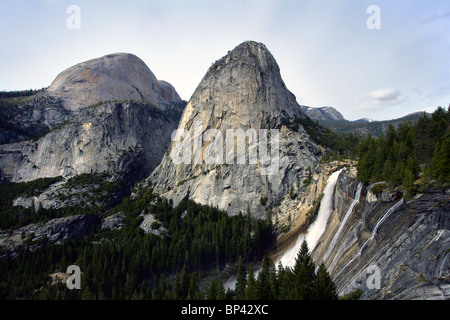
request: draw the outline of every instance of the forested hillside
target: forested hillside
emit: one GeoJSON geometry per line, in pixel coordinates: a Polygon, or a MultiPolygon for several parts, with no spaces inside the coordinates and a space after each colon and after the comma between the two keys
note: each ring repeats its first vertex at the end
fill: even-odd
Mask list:
{"type": "Polygon", "coordinates": [[[434,180],[439,184],[448,184],[450,180],[450,111],[439,107],[431,116],[423,115],[414,123],[404,123],[395,128],[392,124],[388,126],[387,132],[376,139],[369,135],[360,142],[358,153],[358,179],[363,182],[368,183],[384,181],[390,186],[403,185],[410,194],[416,192],[418,188],[427,184],[429,180],[434,180]],[[414,183],[421,176],[420,184],[414,183]]]}
{"type": "Polygon", "coordinates": [[[397,119],[381,121],[357,121],[341,120],[337,121],[329,120],[318,120],[319,124],[329,129],[338,134],[345,134],[352,133],[360,135],[366,135],[370,134],[373,136],[378,137],[381,135],[385,134],[390,124],[395,127],[405,122],[414,122],[426,112],[416,112],[397,119]]]}
{"type": "MultiPolygon", "coordinates": [[[[79,298],[88,299],[149,298],[153,296],[164,298],[167,290],[166,285],[173,285],[175,273],[183,271],[196,287],[205,274],[218,269],[226,263],[236,261],[241,256],[246,263],[260,260],[274,241],[270,216],[265,220],[251,220],[249,212],[231,217],[224,212],[214,208],[200,205],[188,200],[183,201],[175,208],[166,200],[152,193],[152,187],[139,190],[137,196],[125,198],[121,204],[111,209],[110,214],[119,213],[124,214],[124,226],[119,230],[98,229],[91,236],[59,245],[49,243],[48,239],[39,239],[42,246],[38,251],[30,252],[31,239],[19,252],[18,257],[11,257],[8,252],[0,252],[0,297],[4,299],[24,298],[28,299],[79,298]],[[50,273],[65,272],[65,268],[72,264],[78,265],[83,273],[83,283],[81,291],[70,292],[65,285],[51,285],[50,273]],[[146,233],[139,227],[143,219],[143,214],[152,213],[156,219],[151,229],[164,229],[160,236],[150,233],[146,233]]],[[[68,210],[60,210],[55,216],[63,215],[68,210]]],[[[98,214],[98,210],[90,209],[91,214],[98,214]]],[[[170,294],[167,298],[178,298],[170,294]]],[[[22,186],[21,190],[28,189],[22,186]]]]}

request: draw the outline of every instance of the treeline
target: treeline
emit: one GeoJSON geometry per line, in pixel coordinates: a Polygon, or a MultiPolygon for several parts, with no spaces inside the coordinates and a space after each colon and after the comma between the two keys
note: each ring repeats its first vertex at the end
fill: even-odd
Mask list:
{"type": "Polygon", "coordinates": [[[5,98],[9,98],[24,97],[31,96],[35,94],[44,90],[46,89],[44,88],[38,90],[28,89],[30,90],[11,91],[0,91],[0,99],[5,98]]]}
{"type": "Polygon", "coordinates": [[[358,134],[353,133],[337,134],[329,129],[319,124],[318,122],[307,117],[302,119],[297,118],[291,122],[287,123],[288,128],[294,131],[298,131],[300,125],[302,126],[314,142],[328,149],[328,151],[323,160],[328,161],[340,159],[342,157],[347,159],[356,157],[357,147],[360,137],[358,134]]]}
{"type": "Polygon", "coordinates": [[[316,267],[309,253],[308,245],[304,240],[296,258],[295,264],[293,268],[283,267],[280,262],[276,269],[274,263],[266,256],[263,259],[262,267],[257,276],[255,274],[252,265],[249,265],[247,271],[241,260],[238,263],[238,271],[235,289],[233,297],[238,300],[336,300],[338,297],[335,286],[323,263],[321,263],[316,273],[316,267]]]}
{"type": "Polygon", "coordinates": [[[424,182],[434,178],[440,184],[450,182],[450,111],[439,107],[431,116],[423,115],[415,122],[406,122],[396,127],[389,125],[386,133],[377,138],[373,138],[370,134],[360,142],[358,152],[358,179],[363,182],[368,183],[379,181],[386,181],[388,185],[393,186],[403,185],[411,194],[416,190],[415,182],[422,173],[424,182]]]}
{"type": "Polygon", "coordinates": [[[280,262],[277,269],[272,261],[266,254],[262,261],[262,268],[256,272],[252,264],[246,265],[240,257],[237,263],[237,277],[234,290],[225,290],[222,281],[216,278],[212,279],[209,284],[201,289],[195,285],[198,275],[189,275],[184,268],[181,274],[177,273],[173,286],[164,281],[156,288],[152,299],[168,299],[197,300],[201,299],[212,300],[337,300],[338,296],[335,286],[326,268],[322,262],[316,272],[316,267],[310,255],[307,243],[304,240],[296,258],[296,262],[293,268],[283,267],[280,262]]]}
{"type": "Polygon", "coordinates": [[[137,258],[129,253],[138,250],[143,256],[142,247],[134,248],[129,247],[125,252],[101,258],[108,253],[101,244],[91,249],[79,241],[70,245],[56,246],[48,246],[38,254],[24,252],[15,260],[8,259],[0,264],[0,299],[42,299],[49,300],[70,299],[95,300],[100,299],[131,300],[336,300],[338,297],[335,286],[323,262],[317,270],[309,254],[306,242],[302,243],[294,268],[284,267],[280,264],[276,269],[273,262],[265,255],[262,262],[262,268],[256,273],[252,264],[246,265],[240,256],[237,263],[237,281],[234,289],[225,290],[223,283],[217,276],[208,276],[203,270],[190,271],[187,265],[174,274],[165,273],[142,276],[138,260],[129,265],[126,258],[137,258]],[[55,268],[66,268],[73,260],[81,264],[82,277],[81,282],[81,290],[68,290],[65,283],[53,283],[48,273],[55,268]],[[78,257],[91,250],[93,251],[92,260],[87,266],[82,264],[87,257],[78,257]],[[39,266],[35,274],[30,271],[34,266],[39,266]]]}

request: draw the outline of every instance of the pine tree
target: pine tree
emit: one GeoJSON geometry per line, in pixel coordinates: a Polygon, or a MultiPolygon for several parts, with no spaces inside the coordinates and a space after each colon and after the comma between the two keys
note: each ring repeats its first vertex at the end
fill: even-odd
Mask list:
{"type": "Polygon", "coordinates": [[[335,286],[323,262],[319,266],[316,277],[314,285],[315,293],[315,298],[321,300],[336,300],[338,297],[335,286]]]}
{"type": "Polygon", "coordinates": [[[433,157],[431,163],[431,170],[434,178],[438,179],[441,183],[450,182],[450,134],[447,134],[443,141],[437,143],[433,157]]]}
{"type": "Polygon", "coordinates": [[[258,275],[258,278],[256,283],[258,294],[259,299],[266,300],[270,300],[274,298],[272,291],[273,286],[271,283],[271,276],[270,272],[271,266],[271,262],[267,255],[265,255],[263,259],[263,263],[262,268],[258,275]]]}
{"type": "Polygon", "coordinates": [[[310,300],[314,298],[315,267],[313,262],[309,254],[309,249],[306,240],[303,240],[301,248],[297,256],[295,265],[293,269],[294,281],[294,298],[301,300],[310,300]]]}
{"type": "Polygon", "coordinates": [[[241,300],[245,299],[245,290],[247,283],[247,278],[246,280],[247,274],[246,269],[243,264],[241,255],[238,260],[237,267],[237,276],[235,288],[235,292],[236,298],[237,300],[241,300]]]}
{"type": "Polygon", "coordinates": [[[213,279],[211,282],[210,286],[206,294],[206,299],[209,300],[224,300],[225,298],[225,292],[222,281],[218,279],[213,279]]]}
{"type": "Polygon", "coordinates": [[[258,290],[255,278],[254,271],[252,265],[249,265],[248,270],[248,274],[247,287],[245,291],[245,299],[248,300],[258,300],[259,298],[258,294],[258,290]]]}

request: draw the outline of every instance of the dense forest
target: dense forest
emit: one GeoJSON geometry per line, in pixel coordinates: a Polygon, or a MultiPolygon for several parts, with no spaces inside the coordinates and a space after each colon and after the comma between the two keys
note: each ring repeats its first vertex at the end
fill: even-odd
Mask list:
{"type": "Polygon", "coordinates": [[[46,88],[41,88],[43,89],[35,90],[31,89],[27,90],[13,91],[0,91],[0,99],[7,98],[27,97],[43,91],[46,88]]]}
{"type": "MultiPolygon", "coordinates": [[[[269,214],[266,220],[255,220],[250,217],[250,212],[230,217],[227,213],[208,206],[199,205],[187,199],[182,201],[174,209],[170,202],[154,194],[152,188],[141,188],[134,197],[127,197],[117,206],[109,210],[109,214],[120,213],[124,214],[124,226],[119,230],[100,229],[84,239],[57,245],[41,239],[42,247],[37,251],[31,253],[26,244],[20,251],[17,257],[12,257],[6,252],[0,252],[0,299],[64,299],[69,298],[82,299],[175,298],[182,296],[172,294],[172,288],[176,288],[177,273],[183,271],[182,280],[192,282],[191,297],[208,274],[214,274],[227,263],[235,261],[240,257],[247,263],[259,261],[271,246],[273,242],[272,222],[269,214]],[[66,271],[67,266],[73,264],[78,265],[83,272],[83,285],[81,290],[69,291],[65,285],[52,285],[49,274],[66,271]],[[145,232],[139,227],[145,214],[152,213],[158,222],[152,225],[153,229],[163,228],[164,232],[160,235],[145,232]]],[[[28,189],[35,191],[39,188],[33,185],[28,189]]],[[[89,214],[100,214],[96,210],[92,209],[89,214]]],[[[22,192],[26,187],[19,185],[22,192]]]]}
{"type": "Polygon", "coordinates": [[[241,260],[238,261],[238,268],[236,284],[234,292],[234,298],[241,300],[326,300],[335,300],[338,298],[335,286],[323,263],[317,269],[309,253],[309,249],[306,241],[304,240],[296,258],[294,268],[284,267],[280,262],[276,269],[272,261],[266,256],[263,258],[262,267],[256,277],[252,265],[249,265],[247,271],[241,260]]]}
{"type": "Polygon", "coordinates": [[[431,116],[423,115],[415,122],[405,122],[395,128],[392,124],[388,126],[386,133],[376,138],[369,135],[360,141],[358,152],[358,179],[363,182],[370,183],[384,180],[391,187],[402,185],[410,195],[414,194],[418,188],[425,186],[432,179],[440,185],[450,183],[450,111],[439,107],[431,116]],[[420,177],[420,184],[415,182],[420,177]]]}

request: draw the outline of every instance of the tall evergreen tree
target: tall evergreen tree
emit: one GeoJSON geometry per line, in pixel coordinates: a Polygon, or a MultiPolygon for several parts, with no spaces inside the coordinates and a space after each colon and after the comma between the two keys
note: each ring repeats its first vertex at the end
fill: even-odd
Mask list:
{"type": "Polygon", "coordinates": [[[258,290],[255,277],[254,272],[252,265],[249,265],[248,270],[248,274],[247,287],[245,291],[245,299],[248,300],[257,300],[259,299],[258,290]]]}
{"type": "Polygon", "coordinates": [[[266,300],[270,300],[274,299],[273,292],[273,288],[274,284],[271,283],[272,278],[271,275],[271,262],[267,255],[265,255],[263,259],[263,263],[262,268],[258,275],[257,283],[256,283],[258,294],[259,299],[266,300]]]}
{"type": "Polygon", "coordinates": [[[314,287],[315,292],[314,293],[315,297],[320,300],[336,300],[338,297],[335,286],[323,262],[319,266],[316,277],[314,287]]]}
{"type": "Polygon", "coordinates": [[[294,289],[295,299],[304,300],[310,300],[314,298],[315,266],[309,253],[309,249],[306,240],[304,239],[296,259],[296,262],[293,269],[294,281],[294,289]]]}
{"type": "Polygon", "coordinates": [[[241,255],[238,259],[237,268],[237,277],[236,281],[235,290],[236,299],[239,300],[244,300],[245,298],[245,289],[247,285],[247,272],[245,267],[242,262],[242,258],[241,255]]]}

